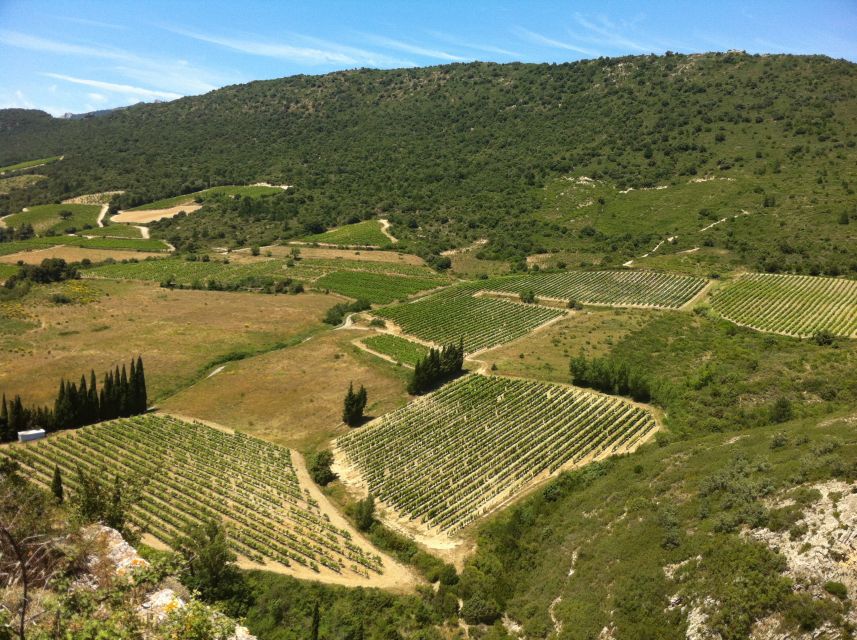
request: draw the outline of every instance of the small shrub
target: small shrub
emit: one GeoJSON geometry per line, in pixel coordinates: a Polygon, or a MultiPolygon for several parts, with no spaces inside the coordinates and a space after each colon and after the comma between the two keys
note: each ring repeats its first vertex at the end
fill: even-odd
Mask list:
{"type": "Polygon", "coordinates": [[[846,600],[848,596],[847,591],[847,587],[843,583],[834,581],[829,581],[824,584],[824,588],[828,593],[841,600],[846,600]]]}

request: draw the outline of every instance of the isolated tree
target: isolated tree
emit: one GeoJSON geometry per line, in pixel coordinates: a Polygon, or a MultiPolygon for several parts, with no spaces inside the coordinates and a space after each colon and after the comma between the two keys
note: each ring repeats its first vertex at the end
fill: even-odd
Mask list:
{"type": "Polygon", "coordinates": [[[353,387],[353,383],[349,383],[349,388],[344,400],[342,420],[350,426],[358,426],[363,421],[364,411],[367,401],[367,393],[362,384],[360,388],[355,394],[353,387]]]}
{"type": "Polygon", "coordinates": [[[375,506],[374,499],[371,493],[365,498],[357,503],[355,518],[358,529],[365,532],[370,530],[374,522],[375,506]]]}
{"type": "Polygon", "coordinates": [[[236,603],[246,599],[247,589],[243,577],[235,565],[236,557],[229,546],[227,535],[221,523],[215,520],[211,520],[203,524],[195,524],[190,526],[176,538],[172,546],[183,560],[183,566],[180,578],[182,583],[191,590],[198,592],[203,600],[209,603],[225,602],[236,603]]]}
{"type": "Polygon", "coordinates": [[[64,503],[64,490],[62,478],[60,470],[58,466],[55,466],[51,487],[51,492],[59,504],[64,503]]]}
{"type": "Polygon", "coordinates": [[[333,454],[327,450],[323,450],[316,453],[309,468],[310,475],[317,484],[324,486],[328,484],[336,478],[336,474],[332,471],[331,466],[333,462],[333,454]]]}

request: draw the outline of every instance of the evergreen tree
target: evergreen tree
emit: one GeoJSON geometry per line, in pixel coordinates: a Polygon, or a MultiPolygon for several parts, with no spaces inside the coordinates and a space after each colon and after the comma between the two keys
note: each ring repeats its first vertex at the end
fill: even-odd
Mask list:
{"type": "Polygon", "coordinates": [[[131,415],[131,411],[129,387],[129,381],[128,379],[125,365],[123,363],[119,380],[118,416],[125,417],[131,415]]]}
{"type": "Polygon", "coordinates": [[[26,413],[19,395],[16,395],[11,404],[9,409],[8,426],[10,432],[13,439],[18,431],[26,429],[26,424],[27,420],[26,413]]]}
{"type": "Polygon", "coordinates": [[[5,393],[2,396],[2,403],[0,403],[0,441],[6,442],[11,440],[11,432],[9,428],[8,415],[8,411],[5,393]]]}
{"type": "Polygon", "coordinates": [[[310,631],[309,640],[319,640],[319,632],[320,618],[319,605],[317,601],[315,602],[313,611],[310,631]]]}
{"type": "Polygon", "coordinates": [[[136,369],[137,373],[137,413],[145,413],[148,408],[148,403],[147,392],[143,362],[141,356],[138,356],[136,369]]]}
{"type": "Polygon", "coordinates": [[[359,391],[355,393],[353,387],[353,383],[349,383],[349,388],[344,400],[343,409],[343,421],[350,426],[357,426],[363,421],[363,414],[367,401],[367,392],[361,384],[359,391]]]}
{"type": "Polygon", "coordinates": [[[93,369],[91,371],[87,402],[89,415],[92,417],[92,421],[95,422],[99,421],[100,417],[100,412],[99,397],[96,385],[96,377],[93,369]]]}
{"type": "Polygon", "coordinates": [[[64,491],[61,473],[59,467],[55,466],[51,487],[51,491],[58,503],[64,503],[64,491]]]}
{"type": "Polygon", "coordinates": [[[374,521],[375,508],[374,499],[371,492],[366,498],[358,502],[356,510],[356,524],[358,529],[365,532],[370,530],[374,521]]]}

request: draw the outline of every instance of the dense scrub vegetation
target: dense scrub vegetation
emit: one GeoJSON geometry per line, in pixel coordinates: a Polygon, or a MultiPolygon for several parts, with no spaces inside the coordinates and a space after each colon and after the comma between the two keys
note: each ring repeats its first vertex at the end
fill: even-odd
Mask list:
{"type": "MultiPolygon", "coordinates": [[[[855,65],[822,57],[758,56],[730,53],[627,57],[551,65],[478,63],[403,70],[361,70],[256,82],[164,104],[135,106],[95,119],[60,121],[40,112],[6,109],[0,116],[4,141],[0,163],[65,152],[66,160],[38,169],[50,179],[2,197],[0,210],[17,211],[24,205],[56,201],[69,195],[111,189],[128,190],[117,202],[123,206],[198,191],[213,184],[242,184],[262,180],[296,187],[261,200],[224,198],[187,218],[158,222],[153,228],[178,247],[212,243],[246,245],[298,237],[385,214],[392,222],[403,247],[428,255],[487,236],[483,256],[508,260],[574,245],[595,257],[624,258],[657,241],[652,228],[614,224],[610,190],[593,206],[606,214],[582,226],[545,209],[544,186],[565,175],[586,176],[614,190],[680,183],[707,176],[731,178],[754,211],[763,212],[765,235],[746,226],[750,215],[712,229],[714,245],[775,269],[794,269],[814,263],[845,270],[855,267],[840,233],[854,217],[853,184],[847,170],[855,154],[855,65]],[[811,238],[800,237],[806,227],[818,232],[811,238]]],[[[696,223],[698,209],[674,201],[675,216],[696,223]]],[[[713,209],[706,215],[725,217],[713,209]]]]}

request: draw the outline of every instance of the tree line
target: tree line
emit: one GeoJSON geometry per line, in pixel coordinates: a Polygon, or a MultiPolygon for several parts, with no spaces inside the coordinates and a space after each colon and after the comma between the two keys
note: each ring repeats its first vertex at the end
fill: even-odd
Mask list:
{"type": "Polygon", "coordinates": [[[35,237],[35,231],[31,224],[27,223],[23,223],[20,227],[16,228],[11,226],[0,227],[0,242],[23,241],[35,237]]]}
{"type": "Polygon", "coordinates": [[[408,385],[408,393],[415,395],[426,393],[444,382],[449,380],[461,373],[463,365],[464,355],[463,339],[460,339],[458,345],[450,344],[438,349],[432,348],[426,356],[415,363],[414,371],[408,385]]]}
{"type": "Polygon", "coordinates": [[[19,282],[30,282],[38,284],[45,284],[80,278],[77,267],[70,265],[62,258],[46,258],[38,265],[24,264],[20,266],[18,273],[8,277],[3,285],[8,289],[14,289],[19,282]]]}
{"type": "Polygon", "coordinates": [[[588,360],[585,356],[581,355],[571,359],[569,368],[572,383],[579,386],[595,389],[608,394],[628,396],[639,402],[649,402],[652,397],[652,390],[648,378],[641,372],[631,367],[627,363],[606,358],[595,358],[588,360]]]}
{"type": "Polygon", "coordinates": [[[105,373],[101,387],[97,386],[95,373],[91,370],[88,384],[85,375],[81,375],[80,384],[61,379],[53,410],[47,407],[26,407],[18,394],[8,403],[4,393],[0,402],[0,441],[7,442],[15,439],[19,431],[42,428],[48,431],[80,427],[102,421],[145,413],[148,403],[144,366],[140,356],[135,361],[132,357],[129,373],[125,366],[105,373]]]}

